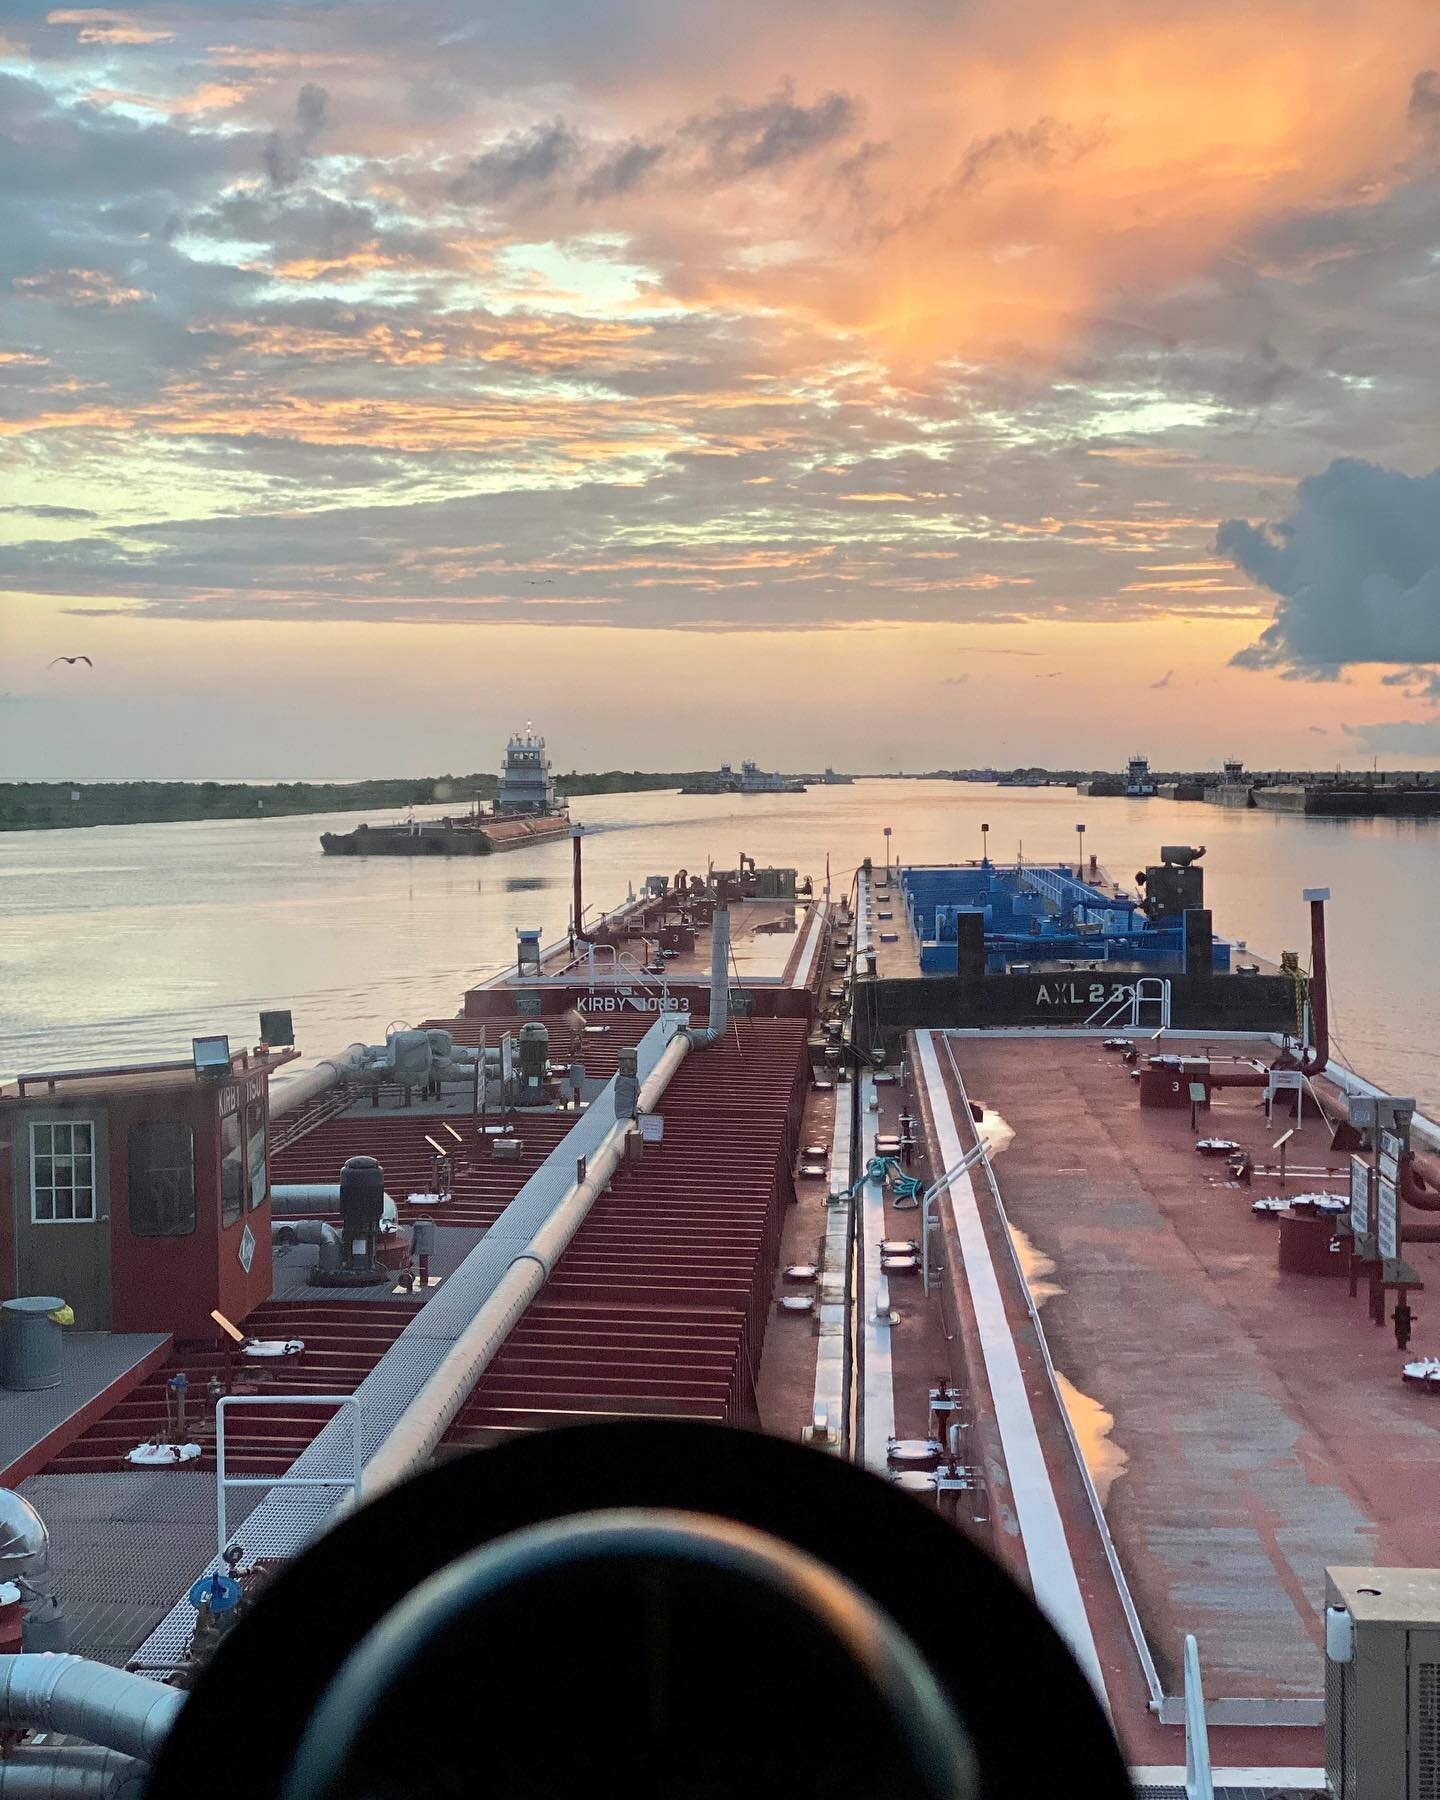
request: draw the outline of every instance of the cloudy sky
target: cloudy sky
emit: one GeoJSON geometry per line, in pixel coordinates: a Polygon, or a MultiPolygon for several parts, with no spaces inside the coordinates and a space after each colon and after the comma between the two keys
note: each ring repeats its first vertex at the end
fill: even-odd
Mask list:
{"type": "Polygon", "coordinates": [[[351,774],[487,767],[512,723],[533,715],[563,766],[692,766],[748,754],[782,765],[1114,764],[1139,749],[1163,766],[1440,764],[1440,6],[1420,0],[593,0],[205,3],[55,9],[4,0],[0,34],[0,753],[12,774],[351,774]]]}

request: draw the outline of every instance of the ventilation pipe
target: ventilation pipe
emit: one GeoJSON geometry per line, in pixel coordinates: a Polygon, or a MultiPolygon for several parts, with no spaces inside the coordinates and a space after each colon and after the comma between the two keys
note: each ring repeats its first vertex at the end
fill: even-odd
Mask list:
{"type": "Polygon", "coordinates": [[[728,906],[722,901],[715,905],[712,926],[712,958],[709,1023],[704,1027],[687,1026],[678,1030],[640,1090],[636,1112],[651,1111],[681,1063],[692,1048],[701,1049],[711,1047],[723,1037],[729,1022],[729,970],[730,920],[728,906]]]}
{"type": "Polygon", "coordinates": [[[729,974],[730,918],[728,905],[722,902],[715,906],[712,924],[712,959],[709,1022],[705,1028],[687,1028],[685,1034],[692,1048],[708,1048],[723,1037],[729,1023],[729,974]]]}
{"type": "Polygon", "coordinates": [[[479,1051],[455,1044],[450,1033],[437,1027],[429,1030],[401,1030],[390,1032],[383,1047],[355,1043],[337,1057],[324,1059],[309,1070],[271,1089],[270,1116],[272,1120],[291,1112],[343,1082],[364,1082],[374,1085],[389,1079],[408,1086],[421,1086],[429,1082],[472,1080],[479,1051]]]}
{"type": "MultiPolygon", "coordinates": [[[[309,1216],[319,1212],[338,1212],[340,1207],[340,1186],[336,1183],[280,1184],[271,1188],[272,1218],[284,1219],[309,1216]]],[[[398,1226],[398,1211],[394,1199],[386,1193],[382,1206],[382,1228],[398,1226]]]]}
{"type": "Polygon", "coordinates": [[[271,1220],[272,1242],[276,1244],[290,1243],[320,1246],[320,1253],[316,1266],[321,1271],[337,1271],[342,1263],[342,1240],[334,1225],[322,1220],[302,1218],[271,1220]]]}
{"type": "Polygon", "coordinates": [[[1329,1062],[1328,995],[1328,972],[1324,907],[1330,896],[1330,889],[1305,889],[1305,897],[1310,903],[1311,925],[1312,969],[1310,987],[1312,1046],[1297,1056],[1287,1051],[1278,1056],[1273,1066],[1280,1068],[1298,1068],[1307,1075],[1323,1074],[1329,1062]]]}
{"type": "Polygon", "coordinates": [[[0,1796],[5,1800],[97,1800],[141,1800],[149,1778],[148,1763],[112,1750],[85,1745],[21,1745],[14,1747],[0,1762],[0,1796]]]}
{"type": "Polygon", "coordinates": [[[21,1654],[0,1656],[0,1728],[30,1728],[80,1737],[102,1747],[146,1760],[152,1759],[187,1699],[187,1693],[73,1654],[21,1654]]]}

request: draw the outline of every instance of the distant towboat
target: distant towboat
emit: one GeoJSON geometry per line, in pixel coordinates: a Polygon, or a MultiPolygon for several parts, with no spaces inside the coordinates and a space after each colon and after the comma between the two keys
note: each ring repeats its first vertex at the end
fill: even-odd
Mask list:
{"type": "Polygon", "coordinates": [[[799,794],[807,791],[806,784],[793,778],[760,770],[754,760],[744,760],[738,777],[729,763],[723,764],[716,775],[704,777],[680,790],[683,794],[714,794],[727,793],[750,794],[799,794]]]}
{"type": "Polygon", "coordinates": [[[529,727],[509,739],[495,804],[488,812],[477,805],[469,814],[432,820],[411,819],[380,826],[362,825],[347,833],[323,833],[320,842],[325,855],[486,855],[517,849],[532,843],[568,836],[573,828],[564,802],[558,802],[543,737],[536,737],[529,727]]]}

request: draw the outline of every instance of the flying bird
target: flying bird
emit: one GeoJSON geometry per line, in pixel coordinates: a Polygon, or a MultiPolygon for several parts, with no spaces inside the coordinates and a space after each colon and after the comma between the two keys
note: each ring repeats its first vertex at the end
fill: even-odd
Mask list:
{"type": "Polygon", "coordinates": [[[74,656],[56,656],[48,666],[53,667],[56,663],[61,662],[71,665],[81,661],[93,669],[93,662],[88,656],[83,654],[74,656]]]}

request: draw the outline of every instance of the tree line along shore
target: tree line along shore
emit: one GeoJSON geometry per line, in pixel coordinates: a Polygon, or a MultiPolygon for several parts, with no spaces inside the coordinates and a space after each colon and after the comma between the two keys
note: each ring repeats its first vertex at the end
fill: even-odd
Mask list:
{"type": "MultiPolygon", "coordinates": [[[[484,774],[331,783],[301,782],[269,784],[140,781],[94,782],[70,781],[0,783],[0,830],[66,829],[91,826],[390,810],[450,803],[462,814],[476,801],[492,801],[499,785],[496,774],[484,774]]],[[[565,796],[674,789],[698,777],[696,772],[614,771],[557,776],[557,791],[565,796]]]]}

